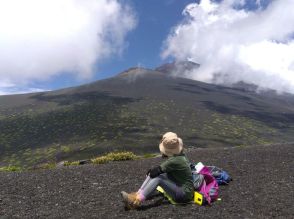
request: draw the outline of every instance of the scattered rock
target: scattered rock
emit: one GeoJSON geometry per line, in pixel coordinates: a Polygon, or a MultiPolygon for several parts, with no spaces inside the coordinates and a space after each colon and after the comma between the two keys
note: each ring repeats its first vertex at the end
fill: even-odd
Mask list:
{"type": "Polygon", "coordinates": [[[82,165],[91,163],[91,160],[89,159],[85,160],[81,160],[79,161],[79,165],[82,165]]]}
{"type": "Polygon", "coordinates": [[[56,168],[59,168],[64,167],[65,161],[62,161],[56,164],[56,168]]]}

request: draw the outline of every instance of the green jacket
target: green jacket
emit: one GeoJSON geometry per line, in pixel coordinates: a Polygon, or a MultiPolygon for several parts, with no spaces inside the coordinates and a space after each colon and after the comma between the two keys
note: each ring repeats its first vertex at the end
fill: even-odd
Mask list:
{"type": "Polygon", "coordinates": [[[170,157],[160,165],[162,171],[167,173],[168,178],[169,178],[175,182],[178,186],[182,187],[185,193],[185,200],[190,202],[193,198],[194,192],[191,169],[187,158],[184,153],[181,153],[181,154],[170,157]]]}

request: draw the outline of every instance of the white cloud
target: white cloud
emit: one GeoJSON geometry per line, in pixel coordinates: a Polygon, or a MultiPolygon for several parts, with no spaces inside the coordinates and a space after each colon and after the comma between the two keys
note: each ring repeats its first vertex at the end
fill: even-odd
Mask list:
{"type": "Polygon", "coordinates": [[[18,86],[15,84],[9,83],[11,82],[6,82],[2,81],[1,83],[0,81],[0,95],[20,94],[29,93],[33,93],[38,92],[49,91],[44,89],[32,87],[18,86]]]}
{"type": "Polygon", "coordinates": [[[136,18],[131,8],[121,3],[117,0],[4,0],[0,0],[0,81],[6,81],[12,84],[22,85],[37,80],[47,80],[53,76],[65,73],[65,72],[73,74],[80,78],[90,78],[95,70],[95,65],[104,59],[114,55],[120,54],[126,46],[125,40],[126,34],[136,26],[136,18]]]}
{"type": "MultiPolygon", "coordinates": [[[[219,3],[209,0],[203,0],[198,3],[189,4],[183,12],[185,19],[182,23],[175,27],[165,42],[165,46],[162,54],[162,58],[173,57],[178,60],[184,60],[189,59],[202,64],[199,69],[187,75],[194,79],[207,82],[226,83],[228,84],[237,82],[241,80],[248,83],[254,83],[264,88],[269,88],[283,91],[294,92],[294,42],[293,38],[294,28],[294,5],[292,0],[273,1],[265,8],[260,7],[258,10],[250,11],[240,9],[240,6],[245,5],[245,1],[229,0],[225,0],[219,3]]],[[[256,5],[261,5],[261,1],[256,0],[256,5]]]]}

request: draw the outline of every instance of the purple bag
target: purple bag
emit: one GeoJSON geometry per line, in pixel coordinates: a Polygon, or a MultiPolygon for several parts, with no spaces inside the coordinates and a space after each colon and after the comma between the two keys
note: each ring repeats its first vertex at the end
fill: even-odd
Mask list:
{"type": "Polygon", "coordinates": [[[212,176],[210,171],[208,167],[207,166],[203,166],[201,170],[198,172],[204,176],[204,180],[201,186],[199,187],[198,192],[200,192],[205,198],[208,204],[210,204],[214,201],[217,200],[218,196],[219,187],[217,182],[213,176],[212,176]]]}

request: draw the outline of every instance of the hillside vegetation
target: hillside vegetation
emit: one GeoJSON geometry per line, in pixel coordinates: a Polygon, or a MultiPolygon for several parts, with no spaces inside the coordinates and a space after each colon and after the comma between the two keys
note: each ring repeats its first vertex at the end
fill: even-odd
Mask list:
{"type": "Polygon", "coordinates": [[[269,143],[294,141],[294,97],[290,95],[282,95],[263,93],[257,93],[236,88],[231,88],[207,84],[183,78],[169,76],[165,73],[144,69],[133,68],[115,77],[83,86],[56,91],[33,94],[0,96],[0,165],[32,166],[47,162],[57,162],[63,160],[74,160],[90,158],[113,151],[132,151],[138,154],[151,153],[158,150],[158,142],[162,134],[167,131],[173,131],[179,134],[185,141],[186,146],[197,147],[215,147],[270,144],[269,143]]]}

